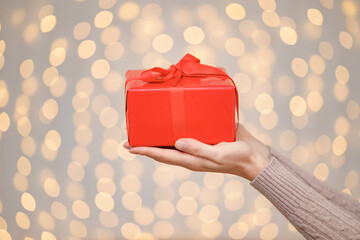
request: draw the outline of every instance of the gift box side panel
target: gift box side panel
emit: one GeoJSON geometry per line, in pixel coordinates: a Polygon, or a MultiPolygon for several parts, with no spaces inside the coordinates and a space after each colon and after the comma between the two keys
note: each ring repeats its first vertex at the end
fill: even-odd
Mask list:
{"type": "Polygon", "coordinates": [[[128,127],[129,130],[128,135],[129,144],[132,146],[170,146],[173,138],[172,133],[172,127],[171,110],[169,104],[169,91],[165,89],[144,90],[140,89],[129,89],[127,95],[127,105],[128,127]]]}
{"type": "Polygon", "coordinates": [[[186,89],[185,92],[186,120],[187,124],[187,131],[191,133],[191,137],[208,144],[216,144],[220,142],[233,142],[235,138],[235,87],[231,86],[225,86],[223,87],[216,87],[205,89],[186,89]]]}

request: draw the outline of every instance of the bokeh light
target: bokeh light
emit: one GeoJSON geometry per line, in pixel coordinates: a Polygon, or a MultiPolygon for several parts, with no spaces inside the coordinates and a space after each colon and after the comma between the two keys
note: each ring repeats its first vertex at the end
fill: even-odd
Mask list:
{"type": "Polygon", "coordinates": [[[155,1],[76,0],[49,3],[17,1],[0,7],[7,10],[0,17],[0,149],[0,155],[3,173],[0,183],[0,239],[48,240],[65,239],[177,239],[182,238],[205,239],[301,239],[295,227],[280,214],[265,197],[252,189],[246,181],[237,176],[218,173],[198,173],[185,169],[162,164],[131,153],[122,146],[127,140],[125,112],[125,76],[128,69],[167,68],[188,52],[199,58],[202,63],[224,68],[236,84],[239,95],[239,120],[251,133],[321,181],[325,181],[359,201],[359,166],[356,159],[360,134],[358,123],[360,112],[357,75],[360,37],[359,2],[352,0],[321,0],[316,4],[305,1],[289,4],[285,1],[265,0],[237,2],[208,1],[204,2],[189,2],[169,1],[163,4],[155,1]]]}

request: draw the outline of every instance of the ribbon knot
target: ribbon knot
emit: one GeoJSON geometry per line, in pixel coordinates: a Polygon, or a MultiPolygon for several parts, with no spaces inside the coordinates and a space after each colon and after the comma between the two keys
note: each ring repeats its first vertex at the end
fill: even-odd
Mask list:
{"type": "Polygon", "coordinates": [[[227,78],[231,79],[226,73],[219,69],[208,65],[200,64],[200,60],[190,54],[186,54],[176,65],[171,65],[169,69],[159,68],[161,67],[156,67],[146,70],[142,72],[140,77],[135,77],[128,80],[135,80],[135,79],[144,81],[145,82],[150,82],[154,83],[159,82],[165,83],[173,86],[177,85],[179,81],[182,77],[208,77],[209,75],[218,77],[223,78],[227,78]]]}

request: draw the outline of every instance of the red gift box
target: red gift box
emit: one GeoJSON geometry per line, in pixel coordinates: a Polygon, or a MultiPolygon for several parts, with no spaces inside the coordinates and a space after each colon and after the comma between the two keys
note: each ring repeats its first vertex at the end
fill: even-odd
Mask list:
{"type": "Polygon", "coordinates": [[[235,113],[238,107],[238,100],[236,88],[232,79],[221,69],[201,64],[199,60],[188,53],[178,64],[172,65],[169,69],[155,68],[146,71],[138,70],[129,70],[126,74],[126,121],[129,145],[134,146],[173,146],[178,138],[193,138],[208,144],[216,144],[220,142],[233,142],[236,136],[235,113]]]}

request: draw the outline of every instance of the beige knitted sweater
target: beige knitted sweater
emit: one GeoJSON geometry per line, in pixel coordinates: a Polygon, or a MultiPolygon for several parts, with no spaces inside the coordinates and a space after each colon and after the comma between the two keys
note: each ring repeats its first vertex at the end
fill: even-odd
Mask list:
{"type": "Polygon", "coordinates": [[[360,203],[350,196],[341,192],[318,180],[310,174],[301,169],[272,149],[270,162],[267,166],[250,184],[270,200],[273,204],[295,227],[306,239],[332,239],[336,240],[345,239],[360,239],[360,203]]]}

